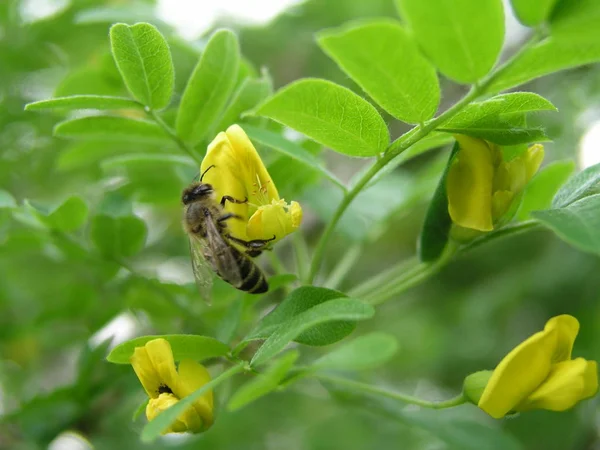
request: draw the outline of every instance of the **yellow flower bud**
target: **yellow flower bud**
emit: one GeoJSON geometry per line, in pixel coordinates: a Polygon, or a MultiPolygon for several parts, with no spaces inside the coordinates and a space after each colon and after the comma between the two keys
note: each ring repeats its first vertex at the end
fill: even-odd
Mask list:
{"type": "Polygon", "coordinates": [[[201,172],[204,173],[209,167],[213,166],[204,176],[203,181],[212,185],[218,199],[225,195],[241,200],[248,199],[246,203],[237,204],[230,202],[225,202],[225,210],[242,218],[241,220],[234,218],[227,222],[231,235],[241,240],[262,239],[270,239],[275,236],[274,243],[299,228],[303,212],[297,202],[286,203],[280,198],[276,187],[254,146],[240,126],[232,125],[224,132],[220,132],[208,147],[206,155],[201,165],[201,172]]]}
{"type": "MultiPolygon", "coordinates": [[[[146,410],[147,420],[152,420],[163,411],[209,382],[211,377],[205,367],[192,360],[182,360],[176,370],[170,343],[161,337],[148,342],[142,347],[137,347],[130,359],[132,366],[142,385],[150,398],[146,410]]],[[[173,432],[187,432],[198,433],[210,427],[213,422],[213,393],[209,391],[193,403],[191,407],[186,409],[169,428],[163,434],[173,432]]]]}
{"type": "Polygon", "coordinates": [[[449,214],[454,224],[459,227],[485,232],[492,230],[511,209],[511,205],[539,168],[544,156],[543,146],[539,144],[532,145],[521,155],[509,161],[503,161],[501,149],[496,145],[480,139],[462,135],[455,136],[459,146],[459,150],[449,168],[446,181],[449,214]]]}
{"type": "Polygon", "coordinates": [[[571,359],[571,353],[574,341],[578,333],[579,325],[577,319],[569,315],[562,315],[550,319],[543,330],[528,338],[509,353],[494,370],[478,402],[478,406],[494,418],[501,418],[507,414],[535,409],[545,409],[555,411],[563,411],[572,407],[580,401],[595,395],[598,389],[597,365],[595,361],[587,361],[582,358],[571,359]]]}

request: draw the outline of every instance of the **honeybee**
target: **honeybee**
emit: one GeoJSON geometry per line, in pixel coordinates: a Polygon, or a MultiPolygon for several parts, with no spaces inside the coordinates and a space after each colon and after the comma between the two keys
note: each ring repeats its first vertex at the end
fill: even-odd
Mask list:
{"type": "Polygon", "coordinates": [[[212,272],[216,273],[219,277],[239,290],[254,294],[265,293],[268,289],[268,284],[262,270],[249,258],[259,255],[275,237],[267,240],[254,240],[246,241],[235,237],[230,234],[226,222],[230,220],[239,220],[243,218],[231,213],[225,212],[224,207],[227,201],[234,203],[246,203],[248,198],[241,200],[225,195],[217,203],[212,185],[202,182],[203,175],[214,166],[210,166],[203,173],[199,181],[188,186],[182,193],[182,201],[184,205],[184,227],[189,237],[193,271],[201,296],[209,302],[212,283],[212,272]],[[231,244],[235,243],[246,248],[245,253],[239,250],[231,244]]]}

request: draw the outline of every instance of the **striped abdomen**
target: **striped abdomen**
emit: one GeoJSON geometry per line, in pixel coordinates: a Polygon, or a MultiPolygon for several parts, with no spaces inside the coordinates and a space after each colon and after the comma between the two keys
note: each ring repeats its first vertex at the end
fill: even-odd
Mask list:
{"type": "Polygon", "coordinates": [[[230,248],[238,264],[242,280],[238,287],[234,285],[236,288],[249,293],[256,294],[267,292],[268,288],[268,284],[264,275],[258,266],[248,257],[234,247],[230,248]]]}

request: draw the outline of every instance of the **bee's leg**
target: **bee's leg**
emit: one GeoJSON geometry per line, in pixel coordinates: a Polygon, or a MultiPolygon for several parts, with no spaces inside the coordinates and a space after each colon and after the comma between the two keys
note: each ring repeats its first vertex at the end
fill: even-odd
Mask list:
{"type": "Polygon", "coordinates": [[[250,240],[248,241],[237,238],[228,234],[227,237],[231,241],[246,247],[246,253],[248,256],[255,257],[261,254],[262,251],[268,249],[269,242],[276,239],[275,234],[272,238],[263,240],[263,239],[250,240]]]}
{"type": "Polygon", "coordinates": [[[217,223],[218,221],[219,223],[227,220],[231,218],[234,218],[242,220],[244,218],[239,215],[232,213],[227,213],[217,219],[217,223]]]}
{"type": "Polygon", "coordinates": [[[247,197],[243,200],[238,200],[228,195],[224,195],[221,199],[220,204],[223,208],[225,206],[225,202],[228,201],[232,203],[238,204],[242,204],[247,203],[248,199],[247,197]]]}

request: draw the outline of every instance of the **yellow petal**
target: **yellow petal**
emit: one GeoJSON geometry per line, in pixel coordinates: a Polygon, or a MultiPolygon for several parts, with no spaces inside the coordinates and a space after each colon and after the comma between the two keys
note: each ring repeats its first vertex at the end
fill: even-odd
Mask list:
{"type": "Polygon", "coordinates": [[[158,397],[158,389],[162,382],[149,357],[145,347],[138,347],[134,349],[134,354],[130,357],[130,362],[137,376],[149,397],[154,398],[158,397]]]}
{"type": "Polygon", "coordinates": [[[145,347],[149,358],[162,384],[173,390],[173,387],[177,384],[178,378],[177,372],[175,366],[172,350],[169,342],[162,338],[158,338],[150,341],[145,344],[145,347]]]}
{"type": "MultiPolygon", "coordinates": [[[[179,382],[176,388],[176,393],[179,398],[184,398],[211,381],[210,375],[205,367],[193,360],[187,359],[181,361],[178,368],[179,378],[179,382]]],[[[205,429],[211,426],[213,422],[213,392],[211,390],[194,402],[193,406],[199,417],[203,420],[205,429]]]]}
{"type": "Polygon", "coordinates": [[[495,191],[492,197],[492,215],[494,222],[501,218],[509,209],[514,198],[514,193],[510,191],[495,191]]]}
{"type": "Polygon", "coordinates": [[[515,409],[518,411],[524,411],[534,409],[545,409],[555,411],[563,411],[572,407],[578,402],[595,394],[598,384],[597,379],[596,366],[595,362],[589,362],[582,358],[578,358],[574,360],[564,361],[553,365],[547,379],[521,404],[515,409]]]}
{"type": "MultiPolygon", "coordinates": [[[[195,409],[190,407],[180,414],[176,421],[172,423],[170,427],[161,434],[164,434],[175,432],[197,432],[202,431],[202,421],[196,412],[195,409]]],[[[157,416],[162,412],[175,404],[180,400],[172,394],[163,393],[157,398],[150,400],[146,408],[146,415],[149,421],[153,420],[157,416]]]]}
{"type": "MultiPolygon", "coordinates": [[[[211,185],[215,192],[215,199],[219,202],[224,195],[228,195],[238,200],[243,200],[249,196],[246,187],[243,183],[243,170],[240,166],[237,156],[228,137],[225,132],[220,132],[211,143],[208,147],[206,155],[202,162],[200,170],[203,175],[202,181],[211,185]]],[[[246,203],[238,204],[230,202],[225,202],[225,211],[232,213],[243,218],[245,220],[232,219],[227,222],[228,229],[232,235],[241,239],[247,239],[245,232],[245,222],[248,216],[248,211],[249,205],[246,203]]]]}
{"type": "Polygon", "coordinates": [[[543,145],[539,144],[534,144],[528,148],[525,154],[524,162],[526,169],[526,182],[528,182],[537,172],[544,158],[544,149],[543,145]]]}
{"type": "Polygon", "coordinates": [[[557,336],[556,346],[552,358],[553,363],[564,361],[571,359],[571,354],[574,342],[579,330],[579,321],[574,317],[566,314],[553,317],[546,324],[544,329],[545,331],[556,330],[557,336]]]}
{"type": "Polygon", "coordinates": [[[454,136],[459,143],[460,149],[449,169],[447,179],[448,211],[454,223],[463,227],[483,231],[489,231],[493,230],[492,215],[492,185],[494,173],[493,160],[493,154],[485,141],[461,135],[454,136]]]}
{"type": "Polygon", "coordinates": [[[552,358],[555,352],[558,332],[555,327],[550,327],[533,335],[513,349],[496,367],[480,399],[478,406],[494,418],[501,418],[512,410],[536,389],[548,375],[550,371],[552,358]]]}
{"type": "Polygon", "coordinates": [[[250,239],[268,239],[277,238],[271,242],[276,242],[294,231],[300,226],[302,219],[302,210],[300,204],[294,201],[289,205],[283,200],[272,200],[271,204],[259,207],[257,211],[252,215],[248,223],[247,230],[247,234],[250,239]]]}

